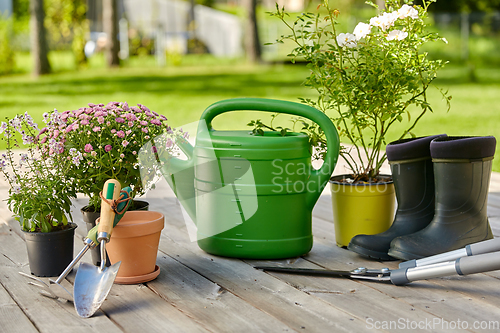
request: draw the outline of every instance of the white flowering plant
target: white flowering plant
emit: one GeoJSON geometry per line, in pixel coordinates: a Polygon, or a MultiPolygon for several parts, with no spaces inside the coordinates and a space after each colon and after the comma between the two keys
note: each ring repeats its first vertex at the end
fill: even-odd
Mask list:
{"type": "MultiPolygon", "coordinates": [[[[138,158],[141,147],[151,142],[157,136],[164,133],[176,135],[180,132],[168,126],[166,117],[155,112],[141,104],[130,106],[125,102],[110,102],[106,104],[90,104],[77,110],[48,113],[44,114],[47,125],[42,131],[44,136],[42,140],[50,142],[48,155],[54,157],[58,160],[71,162],[71,166],[67,172],[66,176],[72,179],[77,193],[82,193],[89,197],[89,204],[86,208],[90,211],[99,211],[101,202],[99,195],[106,181],[111,178],[118,180],[122,187],[129,185],[132,189],[131,197],[143,195],[150,188],[145,188],[141,179],[141,172],[138,158]]],[[[167,140],[162,148],[168,150],[174,147],[173,142],[167,140]]],[[[156,145],[151,146],[153,158],[156,153],[156,145]]]]}
{"type": "MultiPolygon", "coordinates": [[[[392,125],[407,118],[408,123],[400,138],[410,135],[418,122],[427,112],[432,110],[427,97],[427,91],[436,77],[437,72],[446,62],[431,59],[421,49],[426,43],[438,41],[447,42],[437,34],[426,30],[427,9],[434,0],[422,0],[420,6],[414,5],[408,0],[387,0],[384,10],[367,22],[359,22],[352,32],[342,32],[338,22],[340,12],[329,7],[328,0],[318,6],[318,13],[303,13],[291,24],[288,15],[283,7],[270,14],[280,19],[288,27],[291,34],[283,36],[276,42],[292,41],[296,46],[290,54],[293,60],[302,59],[308,62],[310,73],[304,83],[317,92],[317,99],[301,98],[302,101],[328,114],[343,140],[351,145],[341,148],[341,154],[353,172],[352,181],[370,181],[377,178],[386,156],[382,150],[386,143],[385,139],[392,125]]],[[[317,125],[304,123],[303,131],[309,134],[312,145],[316,147],[316,158],[321,158],[326,148],[326,143],[321,129],[317,125]]],[[[450,96],[440,89],[449,109],[450,96]]]]}
{"type": "Polygon", "coordinates": [[[72,166],[68,161],[57,161],[48,154],[49,143],[40,138],[40,131],[38,125],[29,114],[25,113],[1,123],[0,129],[1,139],[6,142],[7,150],[0,157],[0,170],[9,185],[9,195],[6,200],[9,208],[20,223],[22,230],[29,232],[49,232],[62,230],[68,227],[68,216],[71,221],[71,199],[77,197],[71,181],[66,175],[67,170],[72,166]]]}

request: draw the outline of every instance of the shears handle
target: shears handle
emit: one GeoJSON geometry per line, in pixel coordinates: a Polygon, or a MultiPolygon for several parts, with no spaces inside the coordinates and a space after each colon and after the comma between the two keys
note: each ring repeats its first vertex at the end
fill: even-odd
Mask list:
{"type": "Polygon", "coordinates": [[[456,250],[420,259],[407,261],[400,263],[399,268],[408,268],[432,265],[433,264],[455,260],[462,257],[475,256],[480,254],[484,254],[489,253],[500,251],[500,238],[496,238],[488,240],[468,245],[461,249],[456,250]]]}
{"type": "Polygon", "coordinates": [[[396,285],[403,285],[415,281],[458,274],[459,275],[466,275],[480,273],[497,270],[500,270],[500,252],[494,252],[462,257],[455,260],[423,266],[410,268],[401,268],[390,272],[390,276],[391,282],[396,285]]]}

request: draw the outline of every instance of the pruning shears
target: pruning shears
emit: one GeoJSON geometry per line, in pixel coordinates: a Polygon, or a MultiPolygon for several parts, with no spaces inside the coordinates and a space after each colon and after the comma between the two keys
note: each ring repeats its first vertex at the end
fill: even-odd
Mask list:
{"type": "Polygon", "coordinates": [[[385,282],[390,282],[395,285],[405,285],[414,281],[453,275],[467,275],[497,270],[500,270],[500,238],[471,244],[461,249],[416,260],[407,261],[400,263],[398,269],[392,270],[388,268],[376,269],[369,269],[364,267],[360,267],[349,271],[316,269],[310,269],[287,267],[271,267],[259,266],[253,267],[263,271],[326,277],[340,277],[385,282]]]}

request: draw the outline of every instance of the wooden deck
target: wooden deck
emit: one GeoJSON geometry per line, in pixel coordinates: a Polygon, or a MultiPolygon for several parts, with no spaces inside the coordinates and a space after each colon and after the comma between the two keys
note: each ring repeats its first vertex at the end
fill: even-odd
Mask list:
{"type": "MultiPolygon", "coordinates": [[[[328,332],[401,331],[413,329],[424,331],[500,331],[500,271],[463,277],[456,276],[417,282],[401,287],[390,284],[337,278],[320,278],[267,273],[254,269],[253,265],[268,265],[283,264],[306,268],[351,269],[361,266],[373,268],[396,268],[399,263],[370,261],[335,245],[330,198],[327,192],[322,195],[313,212],[314,247],[308,255],[294,259],[273,261],[238,260],[213,256],[201,251],[195,242],[190,242],[178,203],[163,181],[159,187],[147,195],[151,210],[163,212],[166,218],[157,259],[161,272],[156,280],[140,285],[114,285],[102,308],[92,318],[82,319],[76,313],[72,304],[59,302],[39,295],[36,288],[27,284],[18,271],[29,273],[25,244],[17,222],[12,219],[3,202],[0,208],[0,265],[0,332],[149,332],[246,332],[253,331],[276,332],[328,332]]],[[[488,205],[490,220],[495,235],[500,236],[500,174],[493,174],[488,205]]],[[[75,201],[74,218],[79,226],[75,243],[75,255],[82,247],[81,239],[86,232],[79,210],[88,201],[82,198],[75,201]]],[[[2,199],[6,197],[5,183],[0,189],[2,199]]],[[[75,275],[74,271],[67,279],[73,283],[75,275]]],[[[90,253],[82,259],[90,262],[90,253]]]]}

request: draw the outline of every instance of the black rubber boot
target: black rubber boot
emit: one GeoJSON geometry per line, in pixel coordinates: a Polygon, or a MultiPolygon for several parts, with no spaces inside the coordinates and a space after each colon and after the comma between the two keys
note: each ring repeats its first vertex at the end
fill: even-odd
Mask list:
{"type": "Polygon", "coordinates": [[[417,259],[462,248],[469,244],[493,238],[487,215],[487,198],[493,157],[495,151],[496,141],[494,137],[448,137],[438,138],[432,141],[430,147],[434,166],[436,206],[434,217],[430,224],[424,229],[413,234],[399,237],[393,240],[388,254],[396,258],[406,260],[417,259]]]}
{"type": "Polygon", "coordinates": [[[399,140],[387,145],[386,151],[394,183],[397,202],[398,206],[394,220],[390,228],[385,232],[373,235],[358,235],[352,238],[347,248],[366,257],[381,260],[395,260],[388,253],[391,242],[396,237],[413,233],[424,228],[432,221],[434,214],[434,184],[433,167],[430,152],[430,142],[441,135],[399,140]]]}

